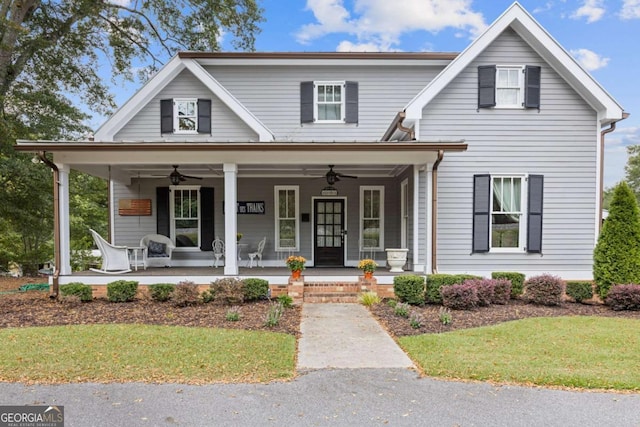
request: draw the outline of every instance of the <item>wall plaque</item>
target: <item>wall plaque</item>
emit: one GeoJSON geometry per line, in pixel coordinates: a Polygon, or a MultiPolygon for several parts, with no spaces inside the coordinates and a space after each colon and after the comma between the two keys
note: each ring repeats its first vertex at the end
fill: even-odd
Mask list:
{"type": "Polygon", "coordinates": [[[151,207],[151,199],[120,199],[118,203],[118,212],[120,216],[152,216],[151,207]]]}

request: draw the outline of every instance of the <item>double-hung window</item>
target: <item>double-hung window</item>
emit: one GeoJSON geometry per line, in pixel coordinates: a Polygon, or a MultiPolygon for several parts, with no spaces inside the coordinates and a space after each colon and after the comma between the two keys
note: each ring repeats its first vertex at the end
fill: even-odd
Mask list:
{"type": "Polygon", "coordinates": [[[492,202],[491,211],[491,250],[512,249],[523,249],[525,240],[524,233],[524,229],[523,200],[526,200],[524,193],[523,177],[519,176],[491,176],[491,198],[492,202]]]}
{"type": "Polygon", "coordinates": [[[315,116],[317,122],[344,122],[344,82],[316,82],[315,95],[315,105],[316,109],[315,116]]]}
{"type": "Polygon", "coordinates": [[[523,99],[524,87],[523,89],[524,78],[523,67],[519,66],[497,66],[496,73],[496,107],[501,108],[523,108],[523,99]]]}
{"type": "Polygon", "coordinates": [[[197,133],[198,107],[197,99],[174,99],[174,115],[175,133],[197,133]]]}
{"type": "Polygon", "coordinates": [[[483,65],[478,67],[478,109],[485,108],[509,108],[526,109],[531,108],[540,109],[541,99],[541,67],[528,65],[483,65]]]}
{"type": "Polygon", "coordinates": [[[384,186],[360,186],[360,225],[361,249],[366,250],[383,250],[384,246],[384,186]]]}
{"type": "Polygon", "coordinates": [[[200,230],[201,226],[200,203],[200,190],[199,186],[180,186],[178,187],[171,187],[170,210],[171,214],[170,222],[171,228],[171,238],[175,241],[178,248],[200,248],[200,230]]]}
{"type": "Polygon", "coordinates": [[[276,237],[275,245],[276,251],[299,251],[299,186],[275,186],[275,202],[276,210],[275,221],[276,237]]]}

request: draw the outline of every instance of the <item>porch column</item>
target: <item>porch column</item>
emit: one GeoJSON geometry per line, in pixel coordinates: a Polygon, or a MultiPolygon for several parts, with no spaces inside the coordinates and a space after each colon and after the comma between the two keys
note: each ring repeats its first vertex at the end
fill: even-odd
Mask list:
{"type": "Polygon", "coordinates": [[[68,165],[62,164],[57,164],[59,171],[59,210],[58,208],[59,218],[60,248],[60,262],[59,271],[60,275],[69,275],[72,273],[71,266],[70,241],[69,195],[69,177],[70,169],[68,165]]]}
{"type": "Polygon", "coordinates": [[[233,163],[223,163],[224,181],[224,197],[225,237],[225,258],[224,275],[239,275],[237,253],[237,243],[236,239],[237,231],[237,169],[237,164],[233,163]]]}

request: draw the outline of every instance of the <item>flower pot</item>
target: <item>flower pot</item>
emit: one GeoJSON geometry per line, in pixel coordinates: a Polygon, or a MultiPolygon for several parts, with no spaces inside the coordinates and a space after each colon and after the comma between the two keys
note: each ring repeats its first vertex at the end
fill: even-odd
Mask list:
{"type": "Polygon", "coordinates": [[[390,267],[390,272],[403,272],[403,267],[407,261],[407,257],[408,249],[400,248],[387,248],[385,250],[387,254],[387,262],[390,267]]]}
{"type": "Polygon", "coordinates": [[[301,270],[293,270],[291,273],[292,280],[293,279],[300,279],[301,275],[301,270]]]}
{"type": "Polygon", "coordinates": [[[373,272],[367,271],[365,271],[364,274],[364,279],[368,279],[366,280],[372,279],[373,275],[373,272]]]}

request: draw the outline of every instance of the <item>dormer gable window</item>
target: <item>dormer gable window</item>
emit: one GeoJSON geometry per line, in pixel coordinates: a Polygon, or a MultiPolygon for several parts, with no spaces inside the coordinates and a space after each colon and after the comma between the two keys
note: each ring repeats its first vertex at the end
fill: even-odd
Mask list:
{"type": "Polygon", "coordinates": [[[478,67],[478,108],[540,108],[540,87],[541,67],[537,66],[505,65],[485,65],[478,67]]]}
{"type": "Polygon", "coordinates": [[[211,99],[176,98],[174,99],[164,99],[160,101],[161,105],[161,133],[166,134],[170,133],[175,134],[211,134],[211,99]]]}
{"type": "Polygon", "coordinates": [[[344,81],[311,81],[307,82],[301,82],[300,89],[300,93],[301,123],[358,123],[358,82],[344,81]]]}

